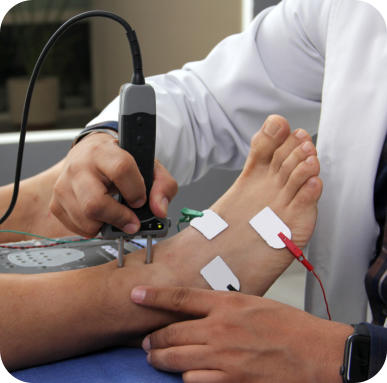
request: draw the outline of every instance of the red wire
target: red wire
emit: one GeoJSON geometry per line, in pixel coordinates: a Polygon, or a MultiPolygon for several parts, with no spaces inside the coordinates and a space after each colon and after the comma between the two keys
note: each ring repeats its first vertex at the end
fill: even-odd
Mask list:
{"type": "Polygon", "coordinates": [[[328,316],[329,320],[332,320],[329,308],[328,303],[326,296],[325,290],[322,282],[317,273],[313,270],[312,269],[312,273],[318,281],[321,287],[325,303],[328,316]]]}
{"type": "Polygon", "coordinates": [[[322,281],[321,280],[315,271],[313,266],[305,257],[301,249],[297,247],[298,246],[281,232],[279,234],[278,232],[278,237],[283,241],[286,247],[299,262],[302,263],[305,268],[313,274],[320,284],[323,295],[329,320],[331,320],[331,315],[329,309],[328,303],[322,281]]]}

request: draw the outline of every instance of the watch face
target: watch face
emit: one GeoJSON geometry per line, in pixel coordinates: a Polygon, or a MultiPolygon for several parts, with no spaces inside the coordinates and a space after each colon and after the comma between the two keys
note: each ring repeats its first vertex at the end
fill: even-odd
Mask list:
{"type": "Polygon", "coordinates": [[[349,382],[362,382],[368,379],[369,364],[370,342],[370,338],[367,336],[358,334],[354,334],[349,339],[349,347],[348,349],[349,353],[348,358],[347,381],[349,382]]]}

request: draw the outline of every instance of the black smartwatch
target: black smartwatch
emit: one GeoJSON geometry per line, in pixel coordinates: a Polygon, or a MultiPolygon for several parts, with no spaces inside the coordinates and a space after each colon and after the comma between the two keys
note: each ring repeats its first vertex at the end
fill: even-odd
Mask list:
{"type": "Polygon", "coordinates": [[[354,326],[354,333],[348,337],[345,346],[343,364],[340,371],[344,383],[356,383],[368,380],[369,370],[370,342],[370,335],[366,324],[362,323],[354,326]]]}

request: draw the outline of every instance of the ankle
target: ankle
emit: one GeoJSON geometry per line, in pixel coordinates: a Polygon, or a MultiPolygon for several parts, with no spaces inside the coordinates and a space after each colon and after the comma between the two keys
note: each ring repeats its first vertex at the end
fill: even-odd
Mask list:
{"type": "MultiPolygon", "coordinates": [[[[176,236],[158,244],[155,249],[155,262],[163,264],[173,275],[174,283],[179,286],[211,288],[200,274],[200,270],[216,257],[220,256],[226,263],[240,282],[241,292],[257,295],[263,295],[277,278],[281,275],[294,259],[286,249],[276,250],[263,243],[262,239],[250,226],[248,222],[238,222],[230,218],[229,225],[227,229],[211,240],[206,239],[202,234],[192,227],[188,227],[176,236]]],[[[223,217],[220,209],[213,205],[213,210],[223,217]]]]}

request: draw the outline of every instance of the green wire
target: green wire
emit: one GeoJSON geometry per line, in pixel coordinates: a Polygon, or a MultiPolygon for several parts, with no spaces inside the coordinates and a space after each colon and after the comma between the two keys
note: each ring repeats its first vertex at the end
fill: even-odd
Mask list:
{"type": "Polygon", "coordinates": [[[96,238],[87,239],[71,240],[59,240],[43,236],[26,232],[14,230],[0,230],[0,233],[9,233],[20,234],[32,237],[34,237],[42,239],[60,244],[72,243],[77,242],[85,242],[89,241],[96,240],[96,238]]]}

